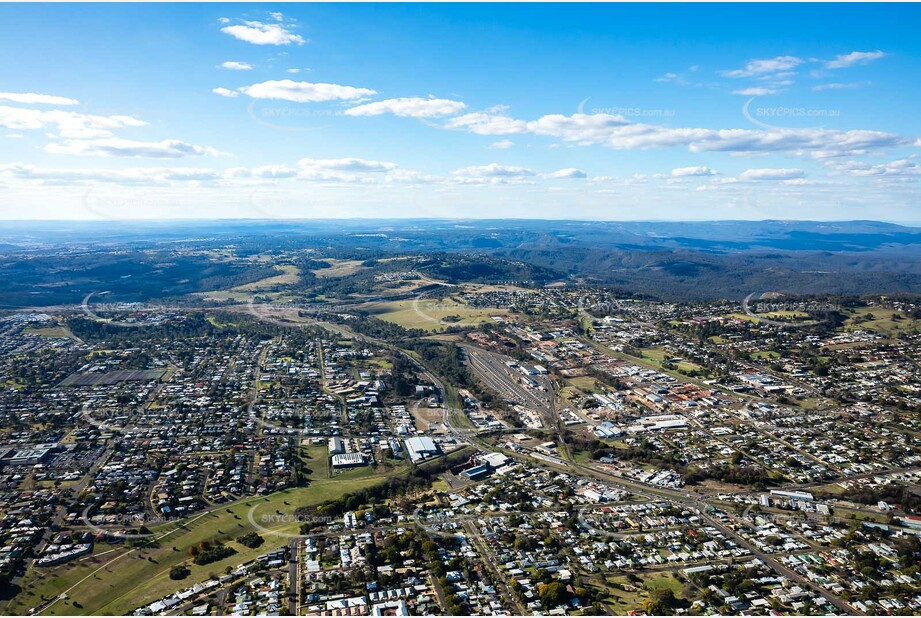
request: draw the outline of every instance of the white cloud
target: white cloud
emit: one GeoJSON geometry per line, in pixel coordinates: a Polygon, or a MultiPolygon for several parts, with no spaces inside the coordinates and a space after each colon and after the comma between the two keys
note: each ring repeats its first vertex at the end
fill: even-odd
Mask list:
{"type": "Polygon", "coordinates": [[[224,174],[218,170],[195,168],[165,168],[159,167],[112,169],[38,168],[32,165],[20,163],[0,165],[0,174],[20,180],[29,181],[47,185],[61,185],[110,183],[133,186],[165,185],[173,182],[214,182],[223,178],[224,174]]]}
{"type": "Polygon", "coordinates": [[[221,96],[230,98],[234,98],[239,96],[239,92],[231,90],[221,87],[212,89],[212,92],[221,96]]]}
{"type": "Polygon", "coordinates": [[[276,23],[269,24],[257,21],[245,21],[241,24],[222,27],[221,31],[243,41],[258,45],[273,45],[277,46],[294,44],[302,45],[306,42],[304,38],[290,31],[286,26],[276,23]]]}
{"type": "Polygon", "coordinates": [[[527,122],[511,118],[500,111],[496,113],[488,112],[472,112],[449,120],[445,126],[449,128],[456,128],[465,129],[475,134],[488,135],[506,135],[523,133],[527,131],[527,122]]]}
{"type": "Polygon", "coordinates": [[[804,62],[802,59],[792,56],[779,56],[774,58],[768,59],[753,60],[747,63],[744,68],[740,69],[725,71],[720,72],[725,76],[735,78],[748,77],[752,77],[788,71],[798,66],[804,62]]]}
{"type": "Polygon", "coordinates": [[[350,116],[375,116],[387,113],[402,117],[428,118],[456,114],[464,110],[466,106],[463,102],[444,99],[412,97],[405,98],[394,98],[370,103],[347,109],[344,114],[350,116]]]}
{"type": "Polygon", "coordinates": [[[275,99],[303,103],[343,100],[352,100],[376,94],[374,90],[334,84],[322,83],[298,82],[290,80],[271,80],[240,88],[239,91],[253,98],[262,99],[275,99]]]}
{"type": "Polygon", "coordinates": [[[632,122],[619,115],[599,114],[547,115],[533,121],[524,121],[505,116],[498,116],[476,112],[452,119],[445,124],[446,128],[464,128],[475,133],[487,135],[502,135],[527,133],[558,138],[565,142],[581,145],[600,145],[616,149],[642,149],[672,147],[684,147],[693,152],[715,151],[720,152],[753,153],[785,152],[822,158],[835,156],[864,154],[869,151],[908,144],[908,140],[895,134],[863,130],[835,130],[814,128],[757,130],[743,129],[678,128],[632,122]]]}
{"type": "Polygon", "coordinates": [[[849,89],[856,89],[868,84],[870,82],[853,82],[849,83],[829,83],[816,85],[811,88],[814,91],[836,90],[849,89]]]}
{"type": "Polygon", "coordinates": [[[17,130],[35,130],[53,128],[64,138],[84,138],[107,137],[112,135],[112,131],[124,128],[145,126],[147,123],[133,117],[121,115],[109,116],[101,116],[61,110],[38,110],[5,106],[0,105],[0,127],[17,130]]]}
{"type": "Polygon", "coordinates": [[[740,174],[740,178],[744,180],[787,180],[805,177],[804,171],[799,169],[778,169],[762,168],[760,169],[749,169],[740,174]]]}
{"type": "Polygon", "coordinates": [[[678,74],[673,72],[668,72],[660,77],[655,79],[656,82],[665,83],[673,82],[678,80],[679,78],[678,74]]]}
{"type": "Polygon", "coordinates": [[[491,149],[506,149],[510,148],[514,146],[514,142],[510,140],[507,139],[494,142],[488,147],[491,149]]]}
{"type": "Polygon", "coordinates": [[[870,176],[877,177],[917,177],[921,176],[921,163],[909,158],[881,164],[873,165],[863,162],[852,161],[839,165],[834,166],[836,170],[835,174],[841,174],[855,176],[866,177],[870,176]]]}
{"type": "Polygon", "coordinates": [[[32,93],[22,93],[0,92],[0,101],[7,101],[16,103],[29,104],[66,105],[75,105],[80,104],[78,100],[70,98],[52,95],[32,93]]]}
{"type": "Polygon", "coordinates": [[[551,173],[547,176],[550,178],[557,179],[582,179],[587,178],[586,172],[576,168],[564,168],[551,173]]]}
{"type": "Polygon", "coordinates": [[[46,151],[55,154],[64,154],[84,156],[146,157],[151,158],[179,158],[189,156],[201,156],[205,155],[218,156],[225,154],[213,148],[198,146],[177,140],[169,139],[158,142],[147,142],[115,138],[105,139],[77,139],[69,140],[63,143],[51,143],[46,146],[46,151]]]}
{"type": "Polygon", "coordinates": [[[329,159],[315,159],[305,158],[298,161],[298,164],[302,167],[340,171],[365,172],[384,172],[396,169],[398,167],[395,163],[355,158],[329,159]]]}
{"type": "Polygon", "coordinates": [[[298,170],[289,166],[279,165],[263,165],[250,170],[251,175],[258,178],[271,179],[293,178],[297,176],[298,170]]]}
{"type": "Polygon", "coordinates": [[[224,61],[219,67],[230,70],[250,70],[254,67],[250,63],[233,61],[224,61]]]}
{"type": "Polygon", "coordinates": [[[748,96],[763,96],[777,94],[777,90],[771,88],[759,87],[750,87],[744,89],[733,91],[733,94],[748,96]]]}
{"type": "Polygon", "coordinates": [[[398,166],[394,163],[356,158],[328,159],[315,159],[305,158],[297,162],[300,168],[297,177],[302,180],[370,184],[381,180],[380,175],[397,170],[398,166]]]}
{"type": "Polygon", "coordinates": [[[438,177],[411,170],[396,169],[386,173],[384,176],[385,182],[404,184],[431,184],[440,180],[438,177]]]}
{"type": "Polygon", "coordinates": [[[715,171],[706,166],[691,166],[687,167],[674,168],[670,174],[674,177],[690,177],[711,176],[716,174],[715,171]]]}
{"type": "Polygon", "coordinates": [[[349,184],[424,184],[434,182],[439,179],[415,171],[398,169],[394,163],[353,159],[324,160],[304,159],[295,167],[284,165],[264,165],[251,168],[239,167],[223,169],[172,167],[153,167],[110,169],[42,168],[22,163],[0,164],[0,178],[4,177],[50,185],[112,183],[132,186],[137,185],[167,185],[192,182],[236,186],[249,186],[292,179],[349,184]]]}
{"type": "Polygon", "coordinates": [[[494,163],[481,166],[470,166],[453,171],[454,176],[461,176],[478,178],[491,177],[499,177],[510,178],[535,176],[534,172],[528,168],[516,166],[507,166],[494,163]]]}
{"type": "Polygon", "coordinates": [[[855,51],[848,54],[837,55],[834,60],[825,62],[825,68],[833,70],[866,64],[874,60],[882,58],[887,55],[883,52],[879,50],[868,52],[855,51]]]}

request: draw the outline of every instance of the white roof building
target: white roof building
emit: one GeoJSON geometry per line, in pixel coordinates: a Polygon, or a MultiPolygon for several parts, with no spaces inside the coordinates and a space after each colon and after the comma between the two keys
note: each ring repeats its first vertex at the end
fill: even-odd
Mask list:
{"type": "Polygon", "coordinates": [[[439,454],[438,447],[432,438],[423,436],[417,436],[405,440],[406,449],[413,463],[433,457],[439,454]]]}

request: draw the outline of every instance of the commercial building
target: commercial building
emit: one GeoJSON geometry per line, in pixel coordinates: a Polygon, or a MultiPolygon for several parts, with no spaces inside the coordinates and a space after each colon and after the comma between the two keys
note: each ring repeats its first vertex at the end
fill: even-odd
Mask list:
{"type": "Polygon", "coordinates": [[[432,438],[422,436],[419,436],[406,439],[404,443],[408,454],[412,462],[415,463],[437,456],[440,452],[440,450],[432,438]]]}
{"type": "Polygon", "coordinates": [[[345,444],[342,438],[338,437],[331,437],[329,440],[329,444],[328,446],[330,455],[333,455],[345,453],[345,444]]]}
{"type": "Polygon", "coordinates": [[[333,468],[341,468],[354,467],[366,465],[366,463],[364,455],[360,453],[347,453],[345,454],[337,454],[332,457],[332,464],[333,468]]]}

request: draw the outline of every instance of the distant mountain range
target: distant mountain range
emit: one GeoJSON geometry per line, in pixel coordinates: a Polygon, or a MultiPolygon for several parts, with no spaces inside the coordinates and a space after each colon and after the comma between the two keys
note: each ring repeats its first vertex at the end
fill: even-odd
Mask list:
{"type": "MultiPolygon", "coordinates": [[[[92,270],[92,277],[106,280],[106,263],[114,265],[112,253],[130,261],[132,250],[156,251],[158,258],[185,251],[232,246],[238,255],[268,251],[315,250],[320,255],[367,259],[396,254],[467,254],[463,269],[456,270],[460,281],[466,272],[491,273],[496,280],[516,278],[531,272],[542,283],[556,281],[614,286],[625,291],[670,300],[740,299],[751,292],[776,291],[799,294],[921,293],[921,228],[871,221],[814,222],[810,221],[614,222],[526,220],[449,220],[439,219],[258,221],[249,220],[118,222],[0,222],[0,275],[19,277],[17,291],[20,298],[43,296],[42,290],[29,292],[30,282],[38,286],[52,283],[45,274],[54,268],[56,281],[68,280],[68,262],[92,270]],[[98,264],[86,254],[110,253],[98,264]],[[482,269],[470,262],[477,259],[484,261],[482,269]]],[[[210,264],[206,273],[209,281],[255,276],[210,264]]],[[[206,283],[188,276],[182,285],[170,285],[162,294],[207,289],[206,283]]],[[[187,275],[206,265],[185,255],[181,270],[187,275]]],[[[111,276],[143,275],[112,267],[111,276]]]]}

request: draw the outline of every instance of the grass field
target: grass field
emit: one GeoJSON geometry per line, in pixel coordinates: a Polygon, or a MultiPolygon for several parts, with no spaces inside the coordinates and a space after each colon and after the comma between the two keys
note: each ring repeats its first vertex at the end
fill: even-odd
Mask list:
{"type": "Polygon", "coordinates": [[[49,338],[67,338],[72,336],[66,328],[59,326],[52,327],[37,328],[33,327],[27,327],[23,329],[23,334],[32,334],[49,338]]]}
{"type": "Polygon", "coordinates": [[[744,313],[733,313],[726,316],[755,323],[760,322],[759,317],[768,319],[793,322],[810,320],[810,316],[807,312],[797,311],[777,311],[773,312],[767,312],[762,314],[758,314],[758,317],[748,315],[744,313]]]}
{"type": "Polygon", "coordinates": [[[429,299],[425,299],[374,303],[370,303],[360,306],[360,308],[374,313],[378,318],[395,323],[405,328],[416,328],[435,332],[453,325],[474,325],[486,322],[492,322],[490,315],[503,315],[508,312],[504,310],[474,308],[450,298],[442,299],[429,299]]]}
{"type": "Polygon", "coordinates": [[[787,310],[789,311],[781,311],[767,312],[763,314],[765,318],[782,320],[784,319],[804,320],[810,317],[808,312],[787,310]]]}
{"type": "Polygon", "coordinates": [[[593,377],[589,376],[580,376],[582,377],[567,378],[566,381],[567,382],[574,387],[586,393],[593,393],[600,392],[597,380],[593,377]]]}
{"type": "Polygon", "coordinates": [[[853,330],[864,329],[873,331],[883,335],[891,337],[907,331],[913,327],[917,327],[917,323],[913,320],[904,318],[896,311],[880,307],[863,307],[854,310],[844,326],[845,330],[853,330]]]}
{"type": "Polygon", "coordinates": [[[732,313],[725,316],[728,317],[733,318],[745,321],[756,323],[759,321],[757,317],[750,316],[744,313],[732,313]]]}
{"type": "MultiPolygon", "coordinates": [[[[661,366],[664,361],[674,356],[668,351],[661,348],[642,349],[643,358],[650,359],[660,366],[661,366]]],[[[683,371],[692,371],[699,370],[700,366],[691,362],[683,360],[674,364],[677,369],[683,371]]]]}
{"type": "Polygon", "coordinates": [[[604,596],[603,602],[611,608],[615,615],[627,615],[631,611],[644,611],[643,602],[649,598],[649,591],[664,588],[670,589],[679,597],[684,585],[671,573],[637,573],[642,581],[631,583],[626,576],[594,575],[586,578],[589,586],[601,591],[604,596]]]}
{"type": "Polygon", "coordinates": [[[333,278],[342,277],[353,274],[366,267],[362,267],[362,261],[358,260],[346,260],[326,258],[322,260],[331,264],[331,268],[315,269],[311,271],[318,277],[325,278],[333,278]]]}
{"type": "MultiPolygon", "coordinates": [[[[368,473],[351,478],[339,476],[328,479],[325,466],[316,461],[316,451],[311,451],[312,483],[307,487],[293,488],[264,497],[246,499],[184,520],[180,525],[170,523],[151,529],[158,536],[166,534],[152,547],[137,549],[121,545],[104,554],[98,552],[87,559],[47,569],[30,571],[23,582],[23,591],[2,610],[14,614],[26,614],[30,608],[66,591],[69,599],[54,604],[41,615],[101,614],[118,615],[129,614],[136,608],[185,587],[223,573],[226,567],[234,567],[270,550],[285,546],[291,539],[287,534],[297,533],[300,525],[293,517],[297,508],[312,505],[383,482],[389,475],[368,473]],[[238,552],[222,561],[200,566],[191,561],[188,549],[203,541],[221,541],[238,552]],[[250,549],[237,543],[234,539],[255,530],[266,540],[260,548],[250,549]],[[192,573],[179,583],[168,578],[170,567],[184,562],[192,573]],[[267,533],[257,529],[250,519],[271,532],[267,533]]],[[[405,471],[405,467],[391,469],[393,473],[405,471]]]]}
{"type": "Polygon", "coordinates": [[[277,286],[297,283],[300,272],[296,266],[288,264],[276,265],[276,267],[284,272],[277,275],[257,281],[232,288],[232,291],[253,292],[271,289],[277,286]]]}

